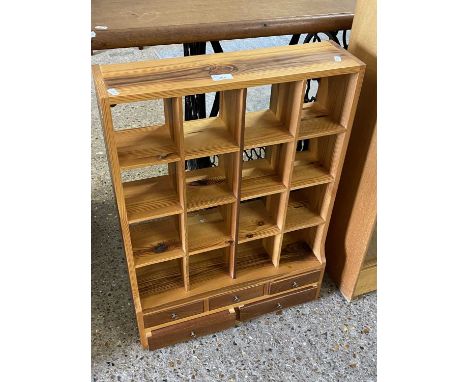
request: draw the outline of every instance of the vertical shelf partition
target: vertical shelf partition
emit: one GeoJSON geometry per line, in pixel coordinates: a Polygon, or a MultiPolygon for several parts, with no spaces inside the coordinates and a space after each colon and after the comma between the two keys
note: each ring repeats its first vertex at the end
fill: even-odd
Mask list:
{"type": "Polygon", "coordinates": [[[265,49],[260,50],[130,64],[95,66],[93,71],[132,290],[142,346],[154,349],[233,325],[236,320],[250,319],[257,315],[317,298],[325,266],[324,242],[364,70],[362,63],[332,42],[265,49]],[[164,98],[164,125],[114,131],[110,105],[155,98],[164,98]],[[183,121],[182,97],[186,95],[220,90],[220,116],[190,121],[183,121]],[[270,109],[246,114],[246,94],[249,87],[270,84],[271,88],[270,109]],[[122,181],[122,171],[142,168],[151,165],[167,166],[167,175],[129,181],[122,181]],[[303,105],[306,78],[322,78],[316,100],[312,105],[303,105]],[[186,171],[185,161],[208,156],[217,157],[214,167],[186,171]],[[244,149],[262,148],[260,158],[245,161],[244,149]],[[226,72],[233,72],[228,79],[216,77],[226,72]]]}

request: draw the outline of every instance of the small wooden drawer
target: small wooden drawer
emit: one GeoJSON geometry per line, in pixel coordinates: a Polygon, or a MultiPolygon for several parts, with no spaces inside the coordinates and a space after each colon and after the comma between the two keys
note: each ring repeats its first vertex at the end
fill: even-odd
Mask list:
{"type": "Polygon", "coordinates": [[[220,312],[215,313],[183,322],[177,323],[173,325],[158,329],[153,330],[148,340],[149,349],[152,350],[160,348],[180,342],[199,337],[234,326],[236,319],[236,315],[234,311],[225,310],[220,312]]]}
{"type": "Polygon", "coordinates": [[[308,273],[282,280],[271,282],[270,287],[270,294],[274,294],[301,287],[318,282],[320,277],[320,271],[308,273]]]}
{"type": "Polygon", "coordinates": [[[166,310],[144,315],[143,319],[144,321],[144,325],[146,328],[177,320],[194,315],[198,314],[203,313],[204,309],[203,301],[198,301],[166,310]]]}
{"type": "Polygon", "coordinates": [[[258,286],[252,287],[232,292],[227,293],[219,296],[213,297],[209,299],[209,309],[211,310],[226,306],[232,305],[244,301],[254,298],[259,297],[263,295],[264,286],[260,285],[258,286]]]}
{"type": "Polygon", "coordinates": [[[271,298],[261,301],[252,303],[238,308],[239,320],[243,321],[251,319],[258,316],[288,307],[304,303],[316,299],[317,295],[317,287],[311,287],[298,291],[292,292],[282,296],[271,298]]]}

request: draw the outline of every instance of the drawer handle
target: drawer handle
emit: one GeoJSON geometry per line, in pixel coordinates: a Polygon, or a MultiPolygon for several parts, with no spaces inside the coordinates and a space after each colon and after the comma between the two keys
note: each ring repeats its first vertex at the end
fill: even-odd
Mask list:
{"type": "Polygon", "coordinates": [[[190,334],[192,338],[195,338],[196,337],[196,333],[193,331],[191,331],[191,334],[190,334]]]}
{"type": "Polygon", "coordinates": [[[292,287],[295,288],[299,287],[299,284],[295,281],[292,283],[292,287]]]}
{"type": "Polygon", "coordinates": [[[174,320],[178,318],[178,315],[176,313],[172,313],[171,315],[171,319],[175,319],[174,320]]]}
{"type": "Polygon", "coordinates": [[[277,307],[278,309],[282,309],[282,307],[281,303],[277,303],[277,307]]]}
{"type": "Polygon", "coordinates": [[[233,300],[235,302],[239,302],[240,300],[240,298],[236,295],[234,295],[233,300]]]}

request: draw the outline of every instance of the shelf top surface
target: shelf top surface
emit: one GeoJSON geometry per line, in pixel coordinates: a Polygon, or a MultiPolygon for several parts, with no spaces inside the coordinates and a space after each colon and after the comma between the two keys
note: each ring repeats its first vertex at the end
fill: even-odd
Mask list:
{"type": "Polygon", "coordinates": [[[108,98],[111,104],[125,103],[160,98],[168,98],[200,93],[237,89],[283,82],[304,80],[310,78],[317,78],[343,74],[355,73],[361,70],[365,64],[335,43],[330,41],[325,42],[288,46],[284,46],[252,50],[196,56],[138,62],[121,64],[96,65],[92,68],[97,86],[98,95],[103,98],[108,98]]]}

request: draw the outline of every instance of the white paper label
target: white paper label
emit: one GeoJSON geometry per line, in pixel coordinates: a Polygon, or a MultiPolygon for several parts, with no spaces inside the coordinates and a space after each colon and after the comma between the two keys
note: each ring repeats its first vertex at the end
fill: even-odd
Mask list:
{"type": "Polygon", "coordinates": [[[118,95],[119,93],[120,92],[116,89],[114,88],[110,88],[106,91],[110,94],[114,96],[118,95]]]}
{"type": "Polygon", "coordinates": [[[95,26],[94,29],[99,30],[107,30],[108,28],[107,26],[103,26],[97,25],[99,26],[95,26]]]}
{"type": "Polygon", "coordinates": [[[342,60],[340,56],[334,56],[334,61],[337,62],[341,62],[342,60]]]}
{"type": "Polygon", "coordinates": [[[96,37],[96,33],[93,31],[91,31],[91,38],[92,38],[96,37]]]}
{"type": "Polygon", "coordinates": [[[225,80],[229,79],[233,79],[233,76],[230,74],[219,74],[217,75],[211,75],[212,79],[215,81],[225,80]]]}

